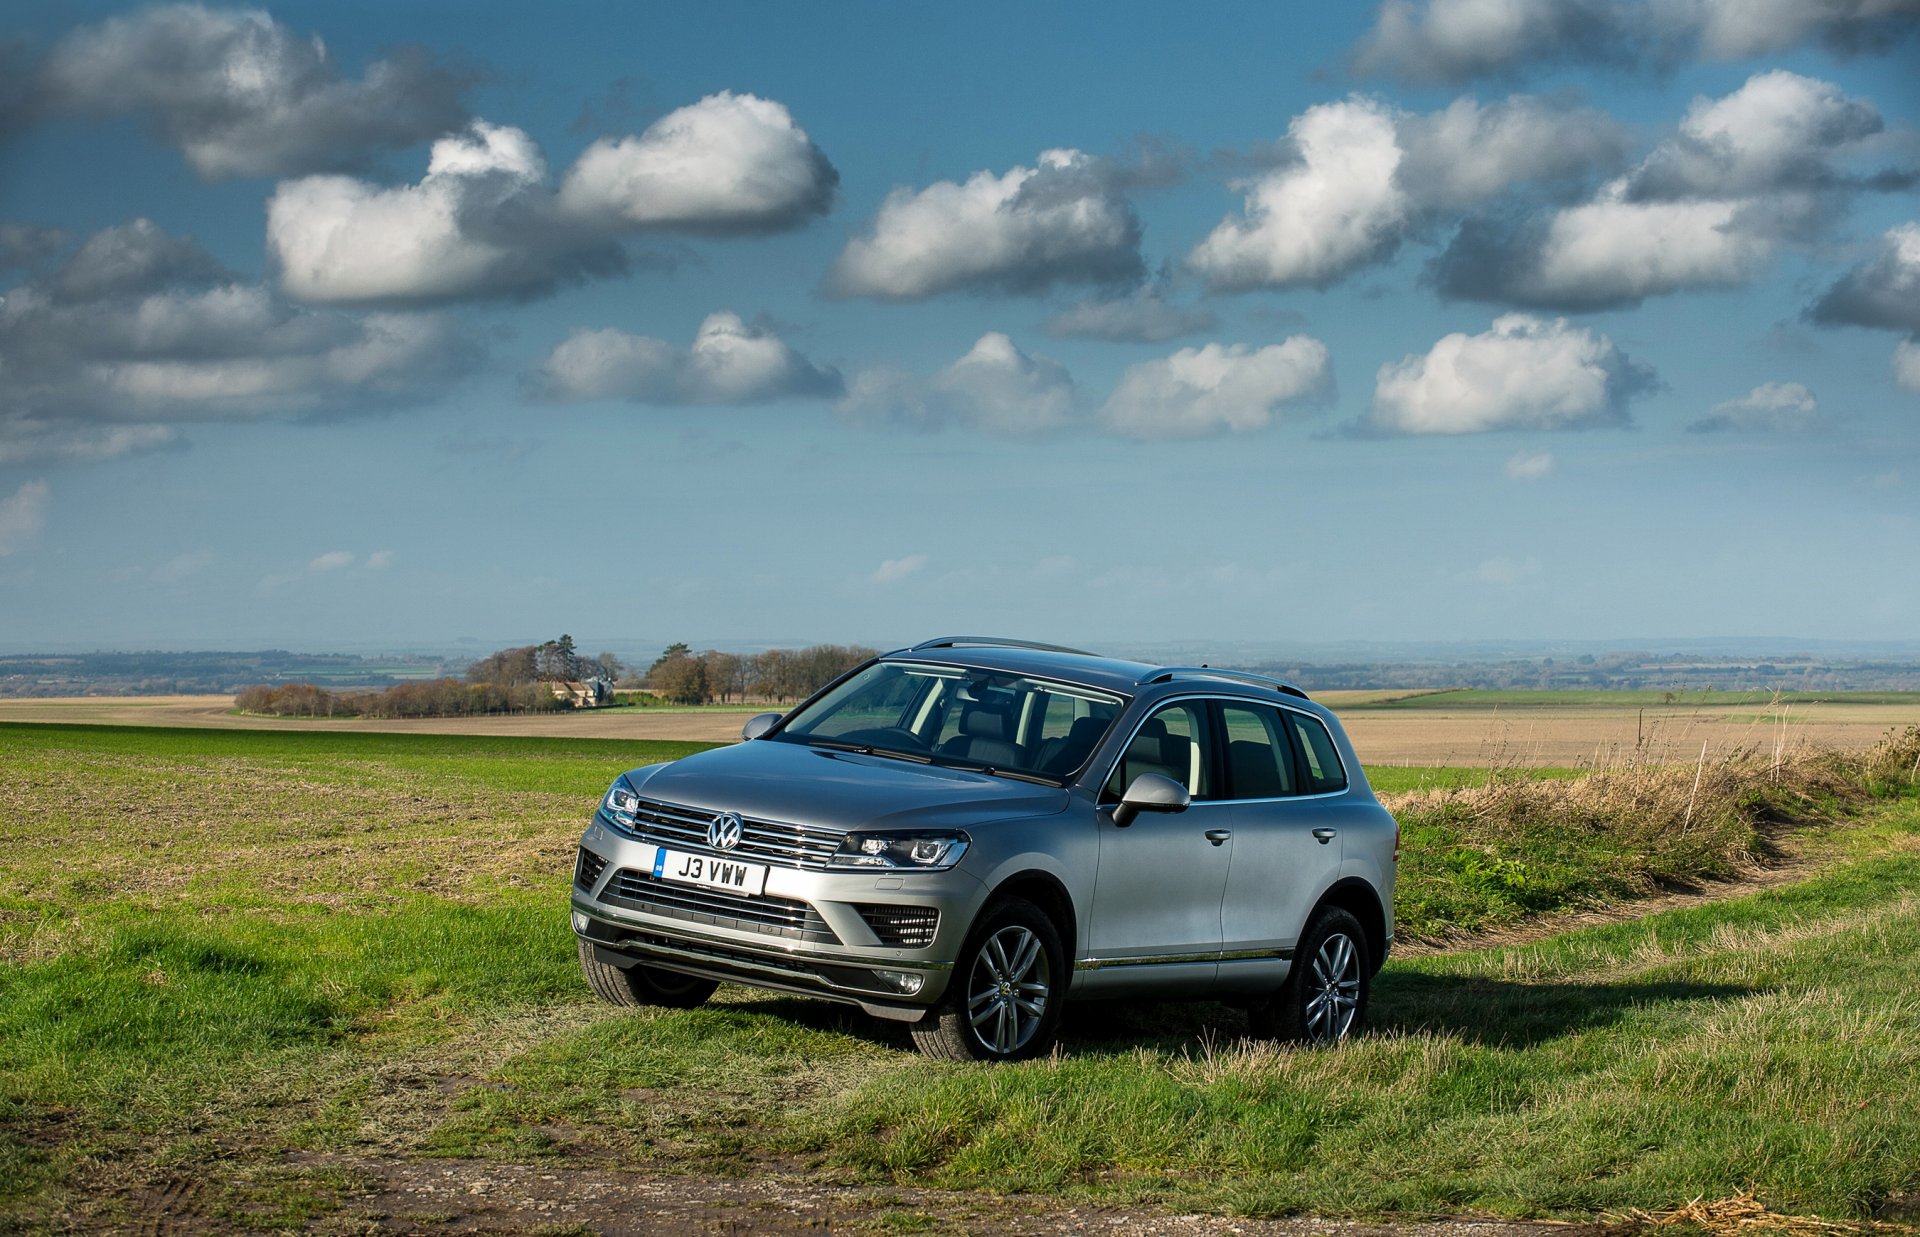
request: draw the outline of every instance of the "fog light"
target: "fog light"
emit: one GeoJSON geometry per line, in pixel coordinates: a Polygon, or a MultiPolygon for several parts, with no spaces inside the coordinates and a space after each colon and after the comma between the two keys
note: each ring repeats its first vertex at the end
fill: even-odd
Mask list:
{"type": "Polygon", "coordinates": [[[917,973],[877,970],[872,973],[884,984],[903,995],[911,996],[917,994],[924,985],[924,976],[917,973]]]}
{"type": "Polygon", "coordinates": [[[588,930],[589,920],[586,915],[575,910],[571,915],[572,930],[578,935],[584,935],[588,930]]]}

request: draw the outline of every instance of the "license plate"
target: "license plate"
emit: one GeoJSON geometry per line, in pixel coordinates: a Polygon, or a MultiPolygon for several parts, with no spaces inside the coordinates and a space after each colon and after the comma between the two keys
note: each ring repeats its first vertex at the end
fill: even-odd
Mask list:
{"type": "Polygon", "coordinates": [[[709,855],[698,855],[662,847],[657,849],[652,868],[653,877],[668,882],[686,884],[752,896],[763,894],[767,871],[767,867],[709,855]]]}

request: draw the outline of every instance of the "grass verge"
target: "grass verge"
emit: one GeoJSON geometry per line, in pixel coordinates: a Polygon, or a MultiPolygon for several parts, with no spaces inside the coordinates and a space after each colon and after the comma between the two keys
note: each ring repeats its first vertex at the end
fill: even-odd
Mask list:
{"type": "MultiPolygon", "coordinates": [[[[1421,821],[1452,847],[1540,847],[1565,834],[1563,899],[1605,887],[1645,815],[1691,829],[1707,802],[1731,814],[1722,842],[1804,826],[1839,866],[1793,888],[1514,948],[1396,962],[1380,977],[1373,1038],[1328,1054],[1242,1044],[1242,1017],[1220,1006],[1094,1007],[1070,1023],[1062,1057],[1009,1070],[930,1065],[906,1050],[897,1031],[832,1006],[731,990],[704,1010],[630,1015],[587,1004],[562,917],[570,849],[585,810],[617,769],[687,751],[687,745],[386,735],[33,727],[0,727],[0,1055],[0,1228],[125,1222],[146,1184],[184,1174],[206,1183],[218,1227],[307,1225],[341,1207],[351,1188],[325,1156],[585,1158],[661,1171],[796,1171],[831,1180],[934,1185],[1257,1213],[1590,1215],[1754,1188],[1770,1207],[1853,1218],[1920,1191],[1920,1051],[1912,1034],[1920,985],[1920,804],[1909,795],[1920,730],[1856,765],[1733,771],[1680,804],[1675,773],[1647,769],[1639,785],[1501,778],[1412,796],[1403,905],[1440,906],[1448,862],[1422,867],[1421,821]]],[[[1667,872],[1697,880],[1727,851],[1686,845],[1664,853],[1667,872]]],[[[1490,922],[1537,913],[1528,902],[1468,897],[1454,911],[1490,922]]]]}

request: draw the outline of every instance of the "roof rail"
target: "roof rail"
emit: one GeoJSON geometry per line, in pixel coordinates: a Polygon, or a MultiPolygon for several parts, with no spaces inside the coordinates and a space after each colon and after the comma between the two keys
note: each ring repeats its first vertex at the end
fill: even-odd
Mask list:
{"type": "Polygon", "coordinates": [[[1140,685],[1170,681],[1177,677],[1203,677],[1227,680],[1268,688],[1302,699],[1310,699],[1306,692],[1292,684],[1263,675],[1201,666],[1197,667],[1165,667],[1138,681],[1140,685]]]}
{"type": "Polygon", "coordinates": [[[907,651],[911,652],[943,648],[974,647],[989,647],[1012,648],[1093,656],[1084,650],[1051,644],[1015,639],[980,636],[947,636],[927,640],[912,646],[907,651]]]}

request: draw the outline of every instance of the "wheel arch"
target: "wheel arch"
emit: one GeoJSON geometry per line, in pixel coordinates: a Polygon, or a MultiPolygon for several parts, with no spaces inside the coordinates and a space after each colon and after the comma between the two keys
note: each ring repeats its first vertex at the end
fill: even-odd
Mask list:
{"type": "Polygon", "coordinates": [[[1076,913],[1070,893],[1057,876],[1040,869],[1027,869],[1012,874],[995,886],[982,905],[981,914],[997,902],[1010,897],[1023,899],[1039,907],[1053,923],[1060,936],[1069,969],[1075,957],[1077,929],[1076,913]]]}
{"type": "Polygon", "coordinates": [[[1326,907],[1337,907],[1347,911],[1359,921],[1366,936],[1372,971],[1377,972],[1384,963],[1390,944],[1384,909],[1376,891],[1364,880],[1348,876],[1336,882],[1323,893],[1305,922],[1310,924],[1326,907]]]}

